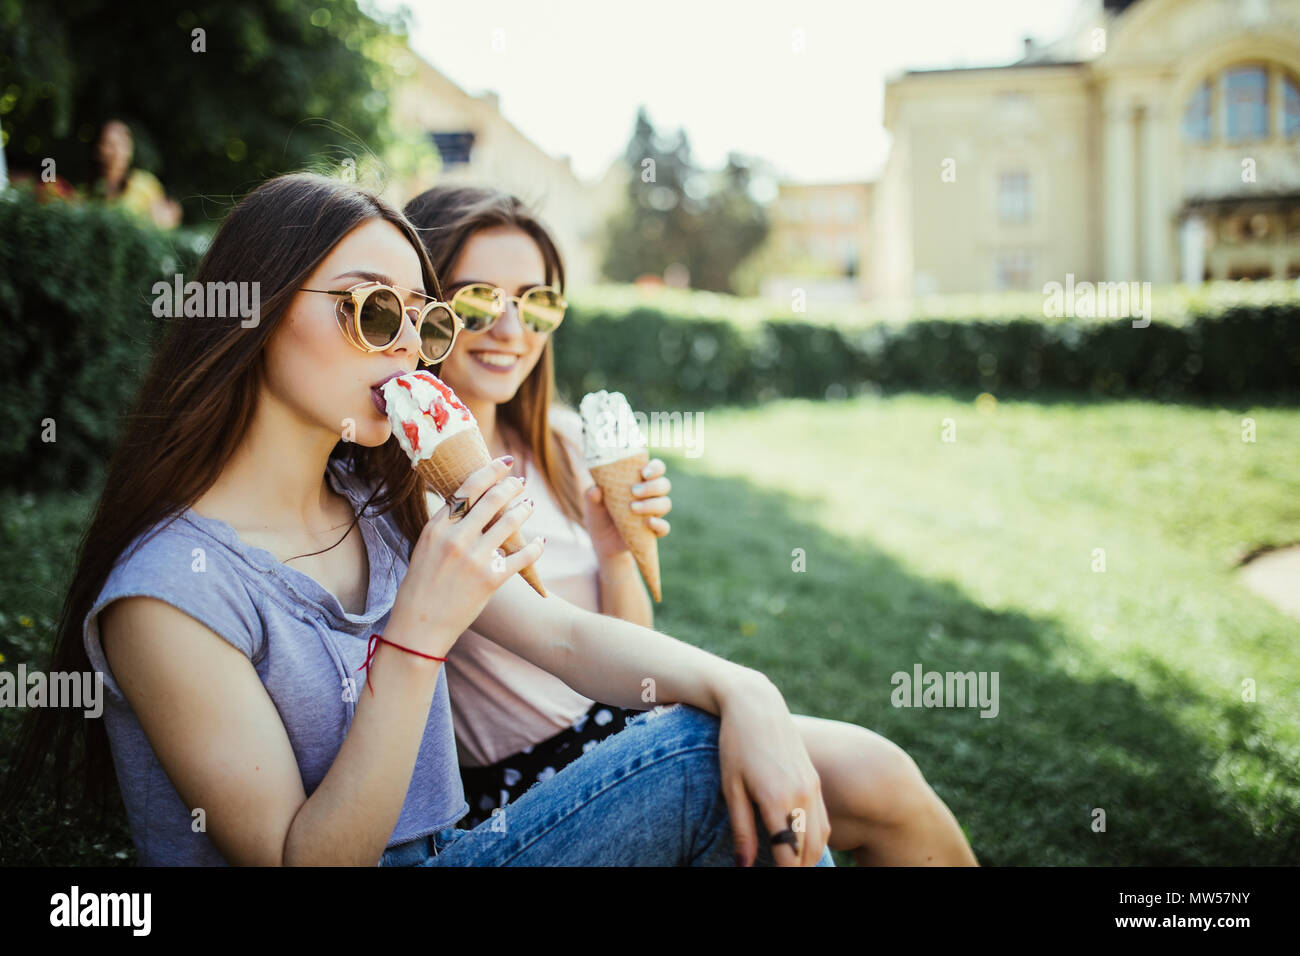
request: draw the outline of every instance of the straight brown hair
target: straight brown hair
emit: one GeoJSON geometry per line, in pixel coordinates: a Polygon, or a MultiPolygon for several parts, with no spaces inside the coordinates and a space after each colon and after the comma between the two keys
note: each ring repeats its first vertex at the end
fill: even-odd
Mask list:
{"type": "MultiPolygon", "coordinates": [[[[496,189],[464,185],[444,185],[427,190],[407,203],[404,212],[421,237],[437,275],[449,275],[470,237],[481,229],[502,226],[515,227],[530,236],[539,248],[545,264],[545,282],[563,291],[565,280],[563,262],[555,242],[549,231],[519,198],[496,189]]],[[[549,413],[552,403],[566,407],[558,398],[554,375],[553,334],[548,337],[537,364],[512,398],[498,409],[502,419],[522,437],[564,513],[581,526],[583,520],[579,482],[558,432],[550,426],[549,413]]]]}
{"type": "MultiPolygon", "coordinates": [[[[258,282],[262,306],[257,325],[244,329],[240,318],[190,317],[172,320],[127,418],[91,521],[81,539],[75,571],[56,629],[49,671],[88,672],[92,668],[83,643],[83,623],[119,557],[138,536],[173,520],[214,484],[254,417],[265,360],[264,346],[279,326],[301,284],[342,238],[362,223],[378,217],[401,230],[418,255],[427,292],[441,298],[436,276],[417,234],[399,211],[360,187],[309,173],[297,173],[271,179],[243,198],[224,220],[197,269],[197,282],[258,282]]],[[[26,715],[0,806],[6,814],[23,802],[52,754],[57,804],[64,805],[69,779],[81,781],[82,810],[97,802],[101,811],[116,782],[106,730],[101,719],[87,719],[71,708],[34,708],[26,715]]],[[[410,548],[429,519],[423,483],[395,441],[372,449],[341,440],[330,457],[347,460],[374,491],[365,506],[392,513],[410,548]]]]}

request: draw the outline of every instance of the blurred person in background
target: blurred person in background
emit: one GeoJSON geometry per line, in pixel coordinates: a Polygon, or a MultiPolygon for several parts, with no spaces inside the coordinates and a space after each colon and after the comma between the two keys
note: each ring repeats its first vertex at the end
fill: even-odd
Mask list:
{"type": "Polygon", "coordinates": [[[174,229],[181,222],[181,208],[176,201],[168,197],[160,181],[151,173],[142,169],[132,169],[133,141],[129,127],[122,120],[112,119],[104,123],[94,148],[94,161],[98,174],[92,188],[92,196],[111,204],[119,205],[141,218],[162,229],[174,229]]]}

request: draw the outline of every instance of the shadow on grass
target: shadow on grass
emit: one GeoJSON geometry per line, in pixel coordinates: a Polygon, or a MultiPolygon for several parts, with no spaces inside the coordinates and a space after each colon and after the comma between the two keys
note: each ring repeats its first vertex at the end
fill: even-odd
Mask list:
{"type": "MultiPolygon", "coordinates": [[[[1158,690],[1145,691],[1109,672],[1105,644],[1066,633],[1052,620],[993,610],[975,603],[950,583],[920,578],[868,543],[839,537],[798,516],[807,499],[758,488],[742,480],[692,474],[688,463],[673,465],[673,534],[661,547],[665,600],[657,609],[656,628],[768,674],[782,691],[792,711],[857,723],[890,738],[909,752],[962,824],[981,862],[988,865],[1285,865],[1300,856],[1300,769],[1270,743],[1256,707],[1236,702],[1231,690],[1211,700],[1181,677],[1176,662],[1152,656],[1143,661],[1158,690]],[[920,663],[926,672],[999,672],[998,716],[981,719],[978,708],[894,708],[891,675],[920,663]],[[804,549],[806,571],[792,571],[793,549],[804,549]],[[1091,829],[1097,808],[1105,811],[1105,833],[1091,829]]],[[[850,864],[847,854],[836,854],[837,865],[850,864]]]]}

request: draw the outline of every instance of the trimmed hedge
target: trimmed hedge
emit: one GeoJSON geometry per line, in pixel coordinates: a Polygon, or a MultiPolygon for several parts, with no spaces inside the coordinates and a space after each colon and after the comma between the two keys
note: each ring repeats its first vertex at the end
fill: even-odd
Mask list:
{"type": "Polygon", "coordinates": [[[600,387],[632,389],[637,404],[644,407],[705,406],[721,402],[740,403],[777,397],[831,398],[877,390],[956,390],[1031,395],[1037,390],[1153,400],[1224,399],[1238,395],[1300,397],[1300,301],[1231,307],[1216,315],[1201,314],[1180,325],[1152,324],[1134,329],[1130,320],[980,321],[926,319],[849,328],[815,326],[803,321],[769,321],[747,330],[724,322],[682,319],[642,306],[622,315],[575,309],[557,335],[556,366],[559,386],[571,398],[600,387]]]}
{"type": "Polygon", "coordinates": [[[111,451],[121,415],[134,394],[161,327],[151,312],[153,283],[178,271],[189,272],[196,258],[192,234],[167,234],[140,225],[123,212],[100,204],[40,203],[29,188],[0,191],[0,316],[6,341],[0,352],[0,485],[21,489],[82,488],[100,469],[111,451]],[[53,421],[53,442],[46,424],[53,421]]]}
{"type": "MultiPolygon", "coordinates": [[[[626,304],[576,305],[557,334],[556,367],[560,388],[571,401],[604,386],[628,392],[639,408],[703,407],[781,397],[832,398],[879,390],[989,391],[1003,396],[1038,392],[1163,400],[1227,399],[1240,395],[1300,398],[1300,301],[1238,305],[1183,321],[1134,329],[1129,320],[931,319],[836,326],[802,320],[743,321],[676,314],[667,307],[630,301],[626,304]]],[[[40,204],[28,190],[0,192],[0,315],[9,338],[0,352],[0,485],[19,489],[82,488],[95,477],[113,446],[122,413],[135,391],[162,326],[151,312],[153,283],[177,273],[193,275],[203,237],[196,233],[161,233],[102,205],[40,204]],[[55,422],[55,443],[42,441],[43,421],[55,422]]]]}

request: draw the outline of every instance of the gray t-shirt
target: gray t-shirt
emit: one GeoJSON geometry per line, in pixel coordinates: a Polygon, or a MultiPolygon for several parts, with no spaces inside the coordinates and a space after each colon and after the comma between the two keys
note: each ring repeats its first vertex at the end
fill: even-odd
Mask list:
{"type": "MultiPolygon", "coordinates": [[[[170,524],[163,522],[138,537],[117,561],[83,625],[84,644],[94,670],[102,672],[106,690],[103,715],[127,815],[141,865],[228,865],[221,855],[170,782],[108,666],[100,642],[98,613],[116,598],[145,595],[165,601],[199,621],[249,657],[281,717],[294,752],[306,794],[311,796],[332,764],[351,725],[359,693],[367,693],[363,665],[371,632],[383,632],[407,566],[405,540],[389,515],[376,515],[372,504],[358,521],[368,554],[370,578],[365,614],[346,613],[335,596],[306,574],[281,563],[266,550],[246,545],[226,522],[202,517],[187,508],[170,524]]],[[[426,728],[400,817],[387,845],[394,846],[453,825],[468,812],[459,771],[444,669],[439,675],[426,728]]],[[[340,460],[332,459],[327,473],[332,486],[359,510],[371,493],[340,460]]]]}

